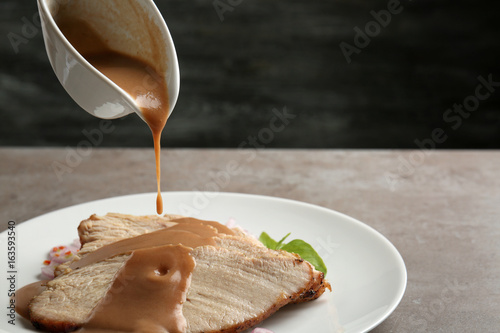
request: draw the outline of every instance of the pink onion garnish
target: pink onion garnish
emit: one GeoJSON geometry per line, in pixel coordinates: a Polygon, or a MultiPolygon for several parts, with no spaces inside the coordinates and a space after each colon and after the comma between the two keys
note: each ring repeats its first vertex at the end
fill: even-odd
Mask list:
{"type": "Polygon", "coordinates": [[[262,328],[256,328],[250,333],[274,333],[274,332],[268,329],[262,328]]]}
{"type": "Polygon", "coordinates": [[[44,266],[42,266],[41,271],[43,277],[47,279],[53,279],[54,277],[54,273],[55,267],[59,265],[58,263],[47,261],[47,263],[44,263],[44,266]]]}
{"type": "Polygon", "coordinates": [[[79,241],[77,238],[71,245],[65,246],[59,246],[52,248],[49,254],[49,260],[45,260],[41,269],[42,275],[45,278],[50,279],[54,279],[54,271],[57,266],[68,261],[72,260],[79,250],[81,246],[79,241]]]}
{"type": "Polygon", "coordinates": [[[72,251],[79,251],[80,247],[81,249],[81,244],[79,239],[75,239],[72,244],[71,244],[67,247],[72,251]]]}

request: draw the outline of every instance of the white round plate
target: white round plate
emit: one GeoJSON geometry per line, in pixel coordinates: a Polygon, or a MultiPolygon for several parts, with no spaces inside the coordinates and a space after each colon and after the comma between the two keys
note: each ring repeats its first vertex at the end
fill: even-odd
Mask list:
{"type": "MultiPolygon", "coordinates": [[[[327,292],[316,301],[287,306],[259,325],[275,332],[300,333],[365,332],[371,330],[389,316],[399,303],[405,291],[407,278],[404,262],[397,250],[385,237],[370,227],[350,217],[328,209],[306,203],[273,197],[230,193],[190,192],[164,192],[163,196],[165,212],[218,221],[225,224],[231,217],[242,227],[258,237],[263,230],[277,240],[291,231],[289,239],[302,239],[311,244],[323,258],[328,268],[327,278],[332,285],[333,293],[327,292]]],[[[43,215],[16,226],[17,257],[16,262],[16,282],[17,288],[40,279],[40,267],[48,252],[53,246],[70,244],[77,236],[77,227],[80,221],[95,213],[103,215],[109,212],[115,212],[141,215],[154,213],[156,193],[146,193],[105,199],[73,206],[43,215]]],[[[36,332],[30,323],[18,316],[15,326],[9,325],[4,313],[0,326],[8,332],[36,332]]],[[[7,232],[0,233],[2,272],[6,272],[7,232]]],[[[8,301],[6,279],[2,278],[2,287],[0,291],[2,299],[1,308],[5,311],[8,301]]]]}

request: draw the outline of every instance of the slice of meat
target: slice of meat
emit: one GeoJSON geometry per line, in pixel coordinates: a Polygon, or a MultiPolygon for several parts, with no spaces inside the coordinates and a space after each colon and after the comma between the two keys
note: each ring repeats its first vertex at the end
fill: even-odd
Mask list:
{"type": "Polygon", "coordinates": [[[144,216],[138,216],[115,213],[109,213],[104,216],[99,216],[95,214],[80,223],[78,229],[81,245],[94,242],[97,244],[113,242],[118,239],[129,238],[153,231],[173,225],[172,220],[183,216],[178,215],[171,215],[167,214],[163,216],[150,215],[144,216]]]}
{"type": "MultiPolygon", "coordinates": [[[[323,283],[323,274],[314,270],[312,266],[298,257],[286,252],[269,250],[264,247],[255,247],[252,243],[233,236],[222,236],[218,241],[218,247],[202,247],[194,249],[193,253],[196,263],[186,301],[183,307],[183,312],[188,324],[188,332],[240,332],[257,324],[268,317],[284,305],[298,301],[302,295],[307,293],[311,290],[320,290],[323,283]]],[[[316,292],[317,298],[323,292],[316,292]]]]}
{"type": "MultiPolygon", "coordinates": [[[[314,299],[320,296],[329,285],[324,279],[323,274],[317,271],[307,262],[296,255],[281,251],[269,250],[254,238],[243,235],[218,234],[215,240],[217,246],[201,246],[193,249],[192,254],[196,264],[192,274],[190,285],[182,311],[188,326],[187,332],[239,332],[253,326],[269,316],[284,305],[314,299]]],[[[32,300],[30,307],[30,319],[36,327],[55,332],[69,331],[85,324],[94,310],[106,296],[117,274],[130,258],[130,254],[123,254],[72,271],[66,267],[63,274],[47,284],[46,290],[32,300]]],[[[81,222],[87,226],[79,228],[80,233],[84,232],[88,240],[84,246],[98,247],[123,237],[126,233],[116,230],[119,223],[114,223],[110,231],[101,223],[104,220],[94,217],[92,221],[100,221],[89,228],[88,220],[81,222]]],[[[165,228],[172,219],[161,220],[153,226],[133,227],[133,235],[154,231],[154,228],[165,228]]],[[[129,222],[123,222],[119,228],[128,228],[129,222]]],[[[116,215],[112,215],[111,220],[120,219],[116,215]]]]}
{"type": "MultiPolygon", "coordinates": [[[[180,215],[168,214],[161,216],[152,215],[140,216],[116,213],[109,213],[104,216],[99,216],[94,214],[87,219],[82,221],[78,228],[79,237],[82,245],[80,250],[71,261],[60,265],[55,270],[55,276],[70,272],[69,267],[72,263],[79,260],[87,254],[94,251],[99,248],[126,238],[130,238],[162,229],[175,225],[185,217],[180,215]]],[[[262,245],[259,241],[247,234],[238,228],[231,229],[234,234],[247,238],[257,244],[262,245]]],[[[217,224],[224,229],[225,227],[216,222],[211,222],[217,224]]]]}
{"type": "Polygon", "coordinates": [[[140,216],[116,213],[109,213],[104,216],[92,215],[87,219],[82,221],[78,228],[79,237],[82,246],[79,252],[72,261],[58,266],[55,271],[55,277],[65,272],[69,272],[68,268],[71,263],[78,260],[87,254],[103,246],[126,238],[130,238],[162,229],[177,224],[176,222],[171,222],[175,219],[183,218],[179,215],[167,214],[163,216],[152,215],[140,216]]]}
{"type": "Polygon", "coordinates": [[[130,255],[121,255],[82,268],[66,274],[64,274],[47,283],[45,291],[34,297],[29,306],[29,311],[30,319],[35,327],[52,332],[69,332],[83,325],[87,320],[92,311],[105,296],[113,281],[116,274],[124,265],[130,255]]]}

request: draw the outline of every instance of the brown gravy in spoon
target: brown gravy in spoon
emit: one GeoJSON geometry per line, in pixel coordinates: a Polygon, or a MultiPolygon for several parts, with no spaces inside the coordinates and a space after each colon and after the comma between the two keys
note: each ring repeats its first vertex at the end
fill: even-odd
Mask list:
{"type": "Polygon", "coordinates": [[[161,134],[169,115],[169,102],[165,78],[154,70],[154,67],[139,59],[122,54],[109,49],[98,33],[91,28],[85,21],[76,19],[55,18],[58,26],[67,39],[84,58],[98,70],[130,95],[142,112],[143,117],[152,131],[156,161],[157,193],[156,209],[158,214],[163,214],[163,204],[160,186],[161,170],[160,166],[161,134]]]}

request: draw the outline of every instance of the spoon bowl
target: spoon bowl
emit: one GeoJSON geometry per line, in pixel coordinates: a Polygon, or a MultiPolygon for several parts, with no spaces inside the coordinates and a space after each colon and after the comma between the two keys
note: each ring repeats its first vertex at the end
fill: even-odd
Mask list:
{"type": "MultiPolygon", "coordinates": [[[[169,102],[168,114],[171,114],[178,98],[180,79],[178,60],[172,38],[163,17],[152,0],[37,0],[42,26],[43,36],[49,60],[56,75],[62,85],[75,102],[90,114],[103,119],[112,119],[121,117],[134,112],[145,120],[140,108],[129,94],[95,68],[77,51],[60,30],[54,19],[62,9],[65,17],[83,20],[100,35],[110,49],[130,57],[137,58],[150,65],[155,72],[162,76],[166,83],[169,102]]],[[[152,83],[145,79],[143,84],[145,88],[152,83]]]]}

